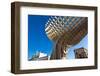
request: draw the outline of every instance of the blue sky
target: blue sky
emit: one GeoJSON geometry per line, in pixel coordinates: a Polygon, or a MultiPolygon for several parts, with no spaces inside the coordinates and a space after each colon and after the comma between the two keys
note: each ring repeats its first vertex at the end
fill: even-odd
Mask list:
{"type": "MultiPolygon", "coordinates": [[[[45,25],[48,20],[51,16],[36,15],[28,15],[28,59],[29,59],[34,55],[35,55],[38,50],[38,52],[47,53],[45,54],[50,55],[52,51],[53,47],[53,43],[54,44],[51,40],[50,41],[46,34],[44,28],[45,30],[45,25]]],[[[74,46],[68,49],[69,50],[68,57],[69,59],[73,59],[74,58],[74,54],[73,50],[76,48],[83,47],[87,48],[88,46],[87,47],[88,42],[87,44],[88,40],[86,35],[84,38],[84,39],[81,40],[81,42],[74,46]]]]}
{"type": "Polygon", "coordinates": [[[44,16],[32,15],[28,15],[28,55],[29,57],[27,58],[31,58],[33,54],[34,55],[37,51],[45,53],[48,55],[51,53],[53,46],[53,42],[49,40],[49,39],[46,34],[44,28],[45,30],[45,25],[48,20],[50,16],[44,16]]]}

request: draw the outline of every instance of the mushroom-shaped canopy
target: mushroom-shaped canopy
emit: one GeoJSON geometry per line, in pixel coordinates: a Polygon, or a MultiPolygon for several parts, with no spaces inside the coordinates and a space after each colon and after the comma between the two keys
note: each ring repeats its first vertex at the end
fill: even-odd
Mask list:
{"type": "Polygon", "coordinates": [[[66,16],[51,16],[53,17],[49,18],[48,22],[46,24],[45,29],[46,33],[50,40],[52,40],[56,42],[56,41],[60,40],[64,42],[64,44],[70,45],[74,45],[81,41],[81,40],[87,33],[87,28],[88,22],[87,17],[80,17],[68,16],[64,17],[66,16]]]}

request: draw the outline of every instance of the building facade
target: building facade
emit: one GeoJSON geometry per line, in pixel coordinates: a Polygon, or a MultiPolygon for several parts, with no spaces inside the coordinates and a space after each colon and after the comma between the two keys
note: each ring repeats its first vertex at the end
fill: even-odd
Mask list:
{"type": "Polygon", "coordinates": [[[74,51],[75,55],[75,59],[88,58],[88,50],[82,47],[82,48],[75,49],[74,51]]]}

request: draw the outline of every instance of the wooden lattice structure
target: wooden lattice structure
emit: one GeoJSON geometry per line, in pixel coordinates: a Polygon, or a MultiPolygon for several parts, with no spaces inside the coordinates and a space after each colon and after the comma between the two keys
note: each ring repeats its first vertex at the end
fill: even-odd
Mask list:
{"type": "Polygon", "coordinates": [[[51,56],[50,59],[61,59],[66,58],[66,55],[68,51],[67,52],[67,48],[68,48],[80,42],[84,37],[87,33],[88,29],[87,24],[88,26],[88,21],[87,17],[82,17],[66,16],[67,17],[63,16],[51,16],[53,17],[49,18],[48,22],[46,24],[45,30],[48,37],[55,42],[55,46],[54,48],[51,56]]]}

